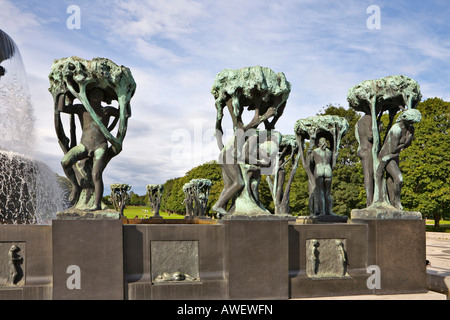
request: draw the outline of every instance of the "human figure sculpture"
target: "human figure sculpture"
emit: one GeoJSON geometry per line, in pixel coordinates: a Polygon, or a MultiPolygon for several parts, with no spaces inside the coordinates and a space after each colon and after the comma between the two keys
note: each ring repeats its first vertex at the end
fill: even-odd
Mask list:
{"type": "Polygon", "coordinates": [[[163,274],[158,274],[156,278],[153,280],[157,283],[163,282],[167,282],[190,281],[198,281],[198,279],[189,275],[189,274],[178,271],[172,273],[166,272],[161,273],[163,274]]]}
{"type": "Polygon", "coordinates": [[[332,214],[332,199],[331,195],[332,173],[332,153],[327,146],[327,141],[324,137],[321,137],[318,143],[318,147],[312,150],[309,156],[315,181],[314,198],[314,215],[328,214],[328,215],[332,214]]]}
{"type": "Polygon", "coordinates": [[[357,111],[361,111],[365,114],[358,122],[356,126],[356,137],[359,142],[358,155],[361,159],[364,175],[364,182],[367,198],[367,207],[377,210],[382,208],[389,211],[402,210],[400,198],[400,193],[402,182],[402,176],[398,164],[399,152],[410,144],[414,133],[412,124],[420,120],[420,113],[415,109],[422,97],[418,83],[412,79],[405,76],[400,75],[386,77],[375,80],[366,80],[349,89],[347,97],[350,106],[357,111]],[[386,129],[385,140],[381,140],[380,132],[382,128],[380,120],[385,111],[389,111],[389,123],[386,129]],[[399,111],[403,111],[395,124],[394,119],[399,111]]]}
{"type": "Polygon", "coordinates": [[[199,217],[200,218],[206,218],[205,214],[210,191],[212,184],[211,180],[207,179],[193,179],[188,183],[183,186],[183,191],[185,194],[185,198],[184,202],[186,206],[186,217],[189,218],[199,217]]]}
{"type": "Polygon", "coordinates": [[[17,253],[21,250],[18,246],[14,245],[9,249],[8,254],[8,263],[10,271],[10,284],[13,285],[17,284],[19,275],[20,268],[20,264],[23,262],[23,258],[17,253]]]}
{"type": "Polygon", "coordinates": [[[194,207],[194,194],[193,185],[191,182],[187,183],[183,186],[183,191],[185,195],[185,198],[183,202],[185,204],[186,208],[186,217],[188,218],[192,218],[195,216],[194,207]]]}
{"type": "MultiPolygon", "coordinates": [[[[69,198],[70,201],[75,201],[80,197],[81,187],[77,180],[73,166],[79,161],[86,159],[91,159],[92,163],[92,179],[94,184],[95,198],[93,209],[98,210],[102,209],[101,203],[104,187],[102,177],[102,173],[110,159],[108,152],[108,142],[106,138],[95,123],[91,115],[82,104],[71,104],[65,105],[66,95],[60,95],[58,103],[58,111],[78,116],[82,127],[81,143],[71,148],[64,156],[61,162],[64,171],[72,186],[72,191],[69,198]]],[[[111,117],[115,120],[119,118],[119,110],[111,106],[103,107],[102,102],[104,99],[104,91],[100,88],[93,88],[87,92],[88,99],[94,111],[99,117],[104,125],[107,126],[111,117]]]]}
{"type": "Polygon", "coordinates": [[[164,185],[162,184],[150,184],[148,185],[147,186],[147,193],[149,200],[151,206],[154,212],[154,218],[161,218],[163,217],[159,214],[161,201],[164,189],[164,185]]]}
{"type": "Polygon", "coordinates": [[[59,143],[64,153],[61,164],[67,177],[73,186],[70,198],[73,204],[72,210],[91,211],[103,209],[107,207],[101,202],[104,188],[102,174],[109,161],[121,152],[124,138],[126,134],[128,119],[131,115],[130,101],[135,91],[136,85],[129,69],[123,66],[119,66],[106,58],[95,58],[91,60],[86,60],[76,57],[54,60],[49,76],[50,86],[49,90],[52,94],[55,105],[55,128],[59,143]],[[61,113],[66,113],[70,115],[70,138],[66,136],[61,117],[61,113]],[[82,131],[81,141],[77,142],[75,121],[77,115],[82,131]],[[110,104],[114,99],[118,102],[118,107],[105,106],[101,103],[110,104]],[[111,133],[118,124],[118,130],[115,136],[111,133]],[[79,100],[82,104],[74,104],[75,99],[79,100]]]}
{"type": "Polygon", "coordinates": [[[320,252],[318,248],[320,247],[320,244],[318,240],[314,239],[313,238],[311,245],[311,254],[310,252],[311,265],[313,268],[312,270],[314,275],[317,275],[319,270],[320,262],[320,252]]]}
{"type": "Polygon", "coordinates": [[[127,199],[128,201],[129,196],[128,191],[130,191],[131,187],[130,185],[126,184],[112,184],[110,185],[111,191],[111,199],[113,203],[115,210],[119,211],[122,218],[123,216],[124,218],[124,211],[126,204],[127,199]]]}
{"type": "MultiPolygon", "coordinates": [[[[421,113],[416,109],[408,109],[400,114],[397,120],[388,133],[378,156],[379,160],[379,165],[376,174],[378,183],[382,183],[383,179],[381,178],[385,170],[386,174],[386,185],[391,205],[398,209],[402,209],[401,201],[400,197],[403,180],[399,165],[399,159],[400,151],[410,146],[414,135],[414,123],[417,123],[421,121],[421,113]]],[[[380,189],[384,186],[380,185],[380,189]]]]}
{"type": "Polygon", "coordinates": [[[333,115],[323,115],[297,120],[294,130],[296,134],[297,144],[299,148],[299,154],[308,177],[309,199],[310,216],[314,218],[318,217],[325,219],[331,219],[337,222],[342,222],[346,221],[346,217],[334,215],[332,211],[331,183],[332,179],[332,172],[336,163],[339,153],[339,148],[341,140],[347,133],[349,125],[345,118],[333,115]],[[309,148],[304,155],[305,142],[309,138],[309,148]],[[328,142],[330,143],[329,149],[328,142]]]}
{"type": "Polygon", "coordinates": [[[227,69],[219,73],[216,77],[211,92],[214,96],[217,113],[216,122],[216,138],[220,152],[219,164],[221,164],[224,183],[224,187],[217,202],[211,207],[221,217],[232,214],[247,215],[270,214],[260,203],[257,187],[259,186],[261,167],[267,157],[261,157],[257,154],[252,153],[262,151],[267,153],[265,142],[277,136],[271,133],[276,123],[283,113],[290,90],[290,85],[283,73],[275,73],[270,69],[258,66],[233,70],[227,69]],[[232,119],[233,129],[233,136],[226,145],[222,140],[223,130],[222,125],[223,111],[227,107],[232,119]],[[243,111],[253,111],[254,115],[251,121],[245,125],[242,119],[243,111]],[[257,131],[259,124],[264,124],[264,130],[257,131]],[[253,150],[250,154],[244,150],[253,150]],[[229,201],[233,202],[228,208],[229,201]]]}
{"type": "Polygon", "coordinates": [[[273,174],[271,175],[266,175],[266,179],[273,198],[275,210],[275,214],[289,214],[290,210],[289,205],[290,190],[299,164],[300,154],[296,139],[294,135],[283,135],[279,147],[278,162],[273,174]],[[286,164],[291,163],[289,176],[286,170],[286,164]]]}
{"type": "Polygon", "coordinates": [[[341,261],[342,265],[342,276],[345,276],[347,272],[348,262],[347,252],[345,251],[344,244],[341,239],[336,239],[335,242],[337,247],[338,253],[338,255],[341,261]]]}
{"type": "Polygon", "coordinates": [[[363,168],[364,180],[364,185],[366,192],[366,202],[367,206],[371,206],[373,199],[374,180],[373,169],[373,160],[372,155],[373,143],[372,120],[371,115],[365,114],[358,121],[355,128],[355,135],[357,140],[359,144],[357,152],[358,157],[361,159],[361,163],[363,168]]]}

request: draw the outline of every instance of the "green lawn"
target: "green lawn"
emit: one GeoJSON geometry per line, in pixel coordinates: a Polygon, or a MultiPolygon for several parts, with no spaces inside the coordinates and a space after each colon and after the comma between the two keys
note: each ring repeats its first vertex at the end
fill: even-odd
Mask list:
{"type": "Polygon", "coordinates": [[[440,223],[440,227],[439,228],[435,228],[434,225],[434,220],[427,220],[426,225],[426,231],[437,232],[446,232],[450,233],[450,220],[440,220],[439,225],[440,223]]]}
{"type": "MultiPolygon", "coordinates": [[[[124,210],[124,214],[127,218],[131,219],[136,217],[136,216],[141,219],[145,218],[146,216],[149,217],[153,216],[153,212],[150,207],[140,206],[127,206],[124,210]]],[[[170,219],[184,219],[185,215],[171,214],[164,212],[160,212],[160,214],[163,218],[170,219]]]]}

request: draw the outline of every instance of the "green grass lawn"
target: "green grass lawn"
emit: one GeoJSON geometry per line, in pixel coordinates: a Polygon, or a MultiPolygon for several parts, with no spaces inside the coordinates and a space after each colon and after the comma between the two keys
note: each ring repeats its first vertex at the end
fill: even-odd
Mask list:
{"type": "MultiPolygon", "coordinates": [[[[132,219],[136,217],[136,216],[141,219],[143,219],[147,216],[148,217],[154,216],[153,212],[150,207],[140,206],[127,206],[124,210],[124,214],[127,218],[132,219]]],[[[160,212],[160,214],[163,218],[168,219],[184,219],[185,215],[171,214],[164,212],[160,212]]]]}
{"type": "Polygon", "coordinates": [[[440,220],[439,225],[440,223],[440,227],[439,228],[435,228],[434,225],[434,220],[427,220],[426,225],[426,231],[437,232],[445,232],[450,233],[450,220],[440,220]]]}

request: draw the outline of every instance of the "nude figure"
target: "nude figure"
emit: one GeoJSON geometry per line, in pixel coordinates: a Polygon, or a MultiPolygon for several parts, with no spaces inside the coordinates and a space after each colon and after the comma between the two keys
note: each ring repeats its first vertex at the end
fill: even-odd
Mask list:
{"type": "MultiPolygon", "coordinates": [[[[108,145],[106,137],[103,135],[100,129],[84,106],[81,104],[71,104],[65,105],[65,96],[61,95],[58,102],[58,111],[66,113],[78,115],[82,129],[82,135],[80,143],[76,146],[72,148],[64,155],[61,164],[65,173],[72,185],[72,191],[69,200],[77,202],[81,188],[77,181],[73,167],[73,165],[79,161],[87,158],[91,158],[93,162],[92,171],[92,178],[94,185],[95,195],[94,210],[101,210],[101,199],[103,195],[104,185],[103,186],[102,174],[104,169],[111,158],[108,154],[108,145]]],[[[94,111],[99,117],[104,125],[107,126],[111,117],[118,119],[119,115],[119,110],[111,106],[103,107],[101,104],[104,98],[104,91],[99,88],[95,88],[88,91],[87,96],[94,111]]]]}
{"type": "Polygon", "coordinates": [[[332,173],[332,169],[331,165],[332,161],[332,154],[331,150],[327,148],[327,141],[324,137],[321,137],[318,143],[318,147],[311,151],[310,162],[312,166],[315,180],[314,199],[314,215],[325,214],[332,214],[332,200],[331,195],[332,173]]]}
{"type": "MultiPolygon", "coordinates": [[[[373,165],[373,158],[372,153],[373,143],[372,120],[371,115],[366,114],[356,123],[355,134],[356,138],[359,144],[357,154],[361,161],[364,177],[364,185],[366,193],[366,203],[367,207],[371,205],[373,201],[374,186],[373,165]]],[[[381,125],[379,121],[379,128],[381,125]]]]}
{"type": "Polygon", "coordinates": [[[378,157],[380,162],[376,174],[380,183],[383,182],[382,176],[385,170],[386,172],[386,185],[391,205],[398,209],[402,209],[400,197],[403,180],[399,165],[399,155],[401,150],[410,146],[414,135],[414,123],[420,122],[421,118],[420,112],[416,109],[408,109],[400,114],[396,122],[387,134],[384,144],[379,153],[378,157]]]}

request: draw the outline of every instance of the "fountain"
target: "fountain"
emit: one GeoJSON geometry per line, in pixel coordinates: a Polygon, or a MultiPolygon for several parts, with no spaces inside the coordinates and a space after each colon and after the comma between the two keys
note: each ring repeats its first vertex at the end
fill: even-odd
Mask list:
{"type": "Polygon", "coordinates": [[[47,165],[33,157],[35,151],[34,112],[27,83],[25,70],[19,50],[14,41],[4,32],[0,29],[0,173],[0,223],[25,224],[33,223],[42,224],[49,224],[51,219],[55,217],[57,211],[64,208],[64,198],[56,176],[47,165]]]}

